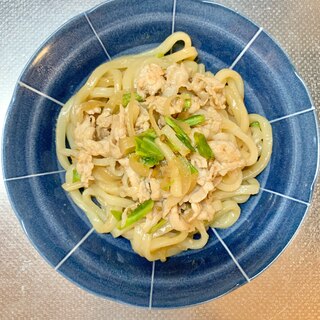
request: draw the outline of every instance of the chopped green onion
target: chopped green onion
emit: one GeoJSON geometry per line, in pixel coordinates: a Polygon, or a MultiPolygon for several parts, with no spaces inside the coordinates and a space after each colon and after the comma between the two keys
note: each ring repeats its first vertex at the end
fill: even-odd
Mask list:
{"type": "Polygon", "coordinates": [[[175,151],[179,152],[182,156],[186,156],[190,151],[181,141],[177,136],[175,132],[169,125],[165,125],[161,130],[165,137],[167,138],[167,142],[166,142],[173,151],[175,151]]]}
{"type": "Polygon", "coordinates": [[[140,204],[140,205],[129,214],[123,227],[119,227],[120,231],[122,229],[124,229],[130,226],[141,219],[145,217],[148,213],[152,211],[154,205],[154,201],[150,199],[149,199],[140,204]]]}
{"type": "MultiPolygon", "coordinates": [[[[123,107],[126,107],[130,101],[131,99],[131,93],[125,93],[122,98],[122,103],[123,107]]],[[[143,98],[139,95],[136,93],[134,94],[135,100],[139,101],[137,102],[142,102],[143,100],[143,98]]]]}
{"type": "Polygon", "coordinates": [[[203,123],[204,121],[205,123],[205,116],[203,115],[194,115],[182,120],[183,121],[190,125],[192,127],[203,123]]]}
{"type": "Polygon", "coordinates": [[[200,155],[208,160],[214,157],[213,152],[210,146],[209,146],[205,137],[202,133],[196,132],[195,131],[194,137],[196,144],[197,149],[200,155]]]}
{"type": "Polygon", "coordinates": [[[196,151],[192,144],[191,140],[181,127],[179,125],[175,119],[170,116],[165,116],[164,118],[166,123],[176,132],[176,135],[179,139],[181,141],[188,147],[188,149],[194,152],[196,151]]]}
{"type": "Polygon", "coordinates": [[[74,170],[73,168],[73,179],[72,181],[73,183],[81,181],[81,177],[75,168],[74,170]]]}
{"type": "Polygon", "coordinates": [[[192,175],[193,174],[198,174],[198,172],[197,168],[192,165],[185,157],[180,157],[181,160],[186,164],[189,169],[192,175]]]}
{"type": "Polygon", "coordinates": [[[158,164],[160,160],[158,159],[160,158],[154,157],[140,157],[140,161],[145,165],[151,168],[152,167],[153,167],[158,164]]]}
{"type": "Polygon", "coordinates": [[[192,102],[190,94],[186,93],[183,93],[179,96],[184,100],[184,104],[183,111],[189,110],[188,109],[191,107],[192,103],[192,102]]]}
{"type": "Polygon", "coordinates": [[[188,160],[187,163],[187,164],[190,170],[191,174],[198,174],[198,171],[196,167],[192,165],[188,160]]]}
{"type": "Polygon", "coordinates": [[[141,162],[148,166],[148,167],[152,167],[157,164],[164,159],[164,155],[160,149],[154,141],[157,136],[154,130],[150,129],[135,137],[135,152],[140,158],[141,162]]]}
{"type": "Polygon", "coordinates": [[[139,134],[139,137],[146,137],[151,139],[155,139],[157,136],[157,135],[154,129],[149,129],[143,132],[144,133],[139,134]]]}
{"type": "Polygon", "coordinates": [[[160,158],[158,159],[163,161],[164,157],[161,151],[155,143],[154,141],[148,138],[143,138],[135,137],[136,149],[136,154],[142,157],[151,158],[155,157],[156,158],[160,158]]]}
{"type": "Polygon", "coordinates": [[[189,137],[187,135],[186,137],[183,135],[177,134],[177,136],[180,140],[181,141],[186,145],[189,149],[190,150],[194,152],[196,151],[194,147],[192,145],[189,137]]]}
{"type": "Polygon", "coordinates": [[[183,110],[186,110],[190,108],[192,103],[191,100],[192,99],[185,99],[184,104],[184,106],[183,110]]]}
{"type": "Polygon", "coordinates": [[[115,210],[111,210],[111,213],[117,221],[120,221],[122,216],[122,211],[115,210]]]}
{"type": "Polygon", "coordinates": [[[148,233],[151,234],[153,234],[155,232],[167,223],[167,220],[166,220],[162,218],[159,222],[150,229],[148,233]]]}
{"type": "Polygon", "coordinates": [[[250,126],[251,127],[255,127],[260,128],[260,123],[257,121],[255,121],[251,123],[250,126]]]}

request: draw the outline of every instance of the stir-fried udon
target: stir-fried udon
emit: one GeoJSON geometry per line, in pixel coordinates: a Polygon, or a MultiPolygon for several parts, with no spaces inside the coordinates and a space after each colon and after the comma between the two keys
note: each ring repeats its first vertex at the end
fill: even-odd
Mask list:
{"type": "Polygon", "coordinates": [[[115,237],[122,236],[130,240],[133,250],[150,261],[163,260],[184,250],[202,248],[208,241],[208,227],[226,228],[234,224],[240,216],[239,204],[247,201],[250,196],[259,193],[259,183],[255,178],[268,164],[272,150],[272,131],[267,119],[257,114],[249,114],[244,104],[244,85],[241,76],[233,70],[223,69],[215,74],[205,70],[205,65],[196,63],[197,52],[187,34],[177,31],[155,49],[136,55],[124,56],[100,65],[91,75],[85,84],[63,107],[58,118],[56,133],[57,156],[61,164],[66,170],[66,180],[63,186],[73,200],[86,214],[96,231],[100,233],[110,233],[115,237]],[[185,45],[178,51],[171,50],[179,40],[185,45]]]}

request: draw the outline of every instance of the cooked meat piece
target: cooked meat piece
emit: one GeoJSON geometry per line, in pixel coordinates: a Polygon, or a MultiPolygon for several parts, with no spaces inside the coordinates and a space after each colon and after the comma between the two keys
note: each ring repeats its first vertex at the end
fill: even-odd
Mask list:
{"type": "Polygon", "coordinates": [[[137,93],[144,98],[147,96],[153,96],[161,90],[165,83],[164,74],[164,72],[160,66],[152,63],[147,65],[142,68],[137,78],[136,85],[137,89],[137,93]]]}
{"type": "Polygon", "coordinates": [[[216,172],[223,176],[228,172],[241,167],[245,166],[245,161],[242,156],[239,150],[233,142],[229,141],[224,141],[218,140],[220,141],[209,141],[209,144],[213,151],[215,157],[214,166],[216,172]]]}
{"type": "Polygon", "coordinates": [[[186,87],[188,83],[189,77],[188,71],[187,70],[184,65],[185,64],[177,64],[177,63],[168,67],[165,74],[166,80],[166,82],[164,86],[163,93],[164,96],[170,96],[177,95],[178,92],[181,87],[186,87]]]}
{"type": "Polygon", "coordinates": [[[93,180],[94,179],[92,175],[92,170],[94,166],[92,162],[92,156],[85,151],[84,150],[80,150],[77,160],[76,169],[79,174],[81,177],[81,181],[86,188],[89,184],[89,180],[93,180]]]}

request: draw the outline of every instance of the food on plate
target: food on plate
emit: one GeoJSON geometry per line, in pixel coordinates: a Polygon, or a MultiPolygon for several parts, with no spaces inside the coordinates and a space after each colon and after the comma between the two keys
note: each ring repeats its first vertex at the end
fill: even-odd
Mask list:
{"type": "Polygon", "coordinates": [[[233,70],[223,69],[214,74],[206,70],[204,65],[196,62],[197,50],[192,46],[190,37],[185,33],[177,31],[156,48],[139,54],[117,58],[101,65],[92,73],[84,85],[63,107],[58,118],[56,133],[57,155],[60,163],[66,170],[66,179],[63,187],[75,202],[86,214],[96,231],[100,233],[110,233],[115,237],[122,236],[130,240],[133,250],[150,261],[159,260],[164,261],[169,257],[189,249],[199,249],[205,246],[208,240],[208,227],[227,228],[234,224],[240,216],[240,205],[259,192],[259,183],[255,178],[268,164],[272,151],[272,130],[268,121],[259,114],[248,114],[244,101],[244,84],[240,75],[233,70]],[[174,45],[183,42],[183,47],[178,51],[174,45]]]}

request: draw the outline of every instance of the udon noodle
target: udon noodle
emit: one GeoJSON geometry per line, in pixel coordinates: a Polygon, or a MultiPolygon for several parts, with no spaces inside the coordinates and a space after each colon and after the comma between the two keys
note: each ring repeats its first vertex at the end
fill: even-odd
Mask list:
{"type": "Polygon", "coordinates": [[[272,131],[269,123],[262,115],[248,113],[244,103],[244,84],[240,75],[233,70],[223,69],[214,74],[206,70],[204,65],[196,62],[197,53],[188,35],[182,32],[176,32],[154,49],[136,55],[124,56],[105,63],[96,68],[83,86],[63,107],[58,118],[56,133],[56,147],[59,161],[66,171],[64,188],[79,208],[83,210],[98,233],[110,233],[115,237],[122,236],[130,240],[133,250],[150,261],[162,260],[188,249],[198,249],[204,247],[208,240],[208,227],[227,228],[236,222],[240,215],[240,205],[259,192],[259,183],[255,177],[268,165],[272,150],[272,131]],[[174,45],[183,42],[183,48],[176,51],[174,45]]]}

